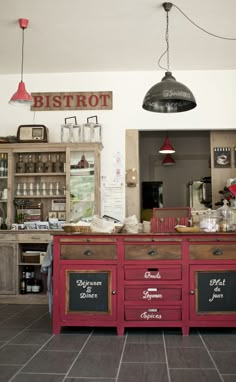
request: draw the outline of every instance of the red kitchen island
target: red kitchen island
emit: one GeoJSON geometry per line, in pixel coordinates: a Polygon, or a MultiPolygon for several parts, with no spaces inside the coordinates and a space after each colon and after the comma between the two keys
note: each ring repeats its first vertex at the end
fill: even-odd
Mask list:
{"type": "Polygon", "coordinates": [[[62,326],[116,327],[118,335],[124,334],[125,327],[166,327],[181,328],[183,335],[188,335],[191,327],[236,327],[236,233],[194,233],[189,234],[173,233],[147,234],[79,234],[55,233],[53,239],[53,334],[59,334],[62,326]]]}

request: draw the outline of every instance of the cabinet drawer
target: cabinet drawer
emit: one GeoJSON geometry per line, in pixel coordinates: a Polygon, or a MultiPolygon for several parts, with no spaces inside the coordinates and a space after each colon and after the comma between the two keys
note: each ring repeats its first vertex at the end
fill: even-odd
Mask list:
{"type": "Polygon", "coordinates": [[[52,240],[52,236],[47,232],[40,232],[34,231],[36,232],[26,233],[17,233],[17,240],[21,243],[48,243],[52,240]]]}
{"type": "Polygon", "coordinates": [[[177,321],[182,319],[182,314],[181,307],[162,306],[160,307],[155,306],[151,307],[144,307],[126,306],[125,309],[125,320],[130,321],[128,320],[135,321],[177,321]]]}
{"type": "Polygon", "coordinates": [[[1,233],[0,236],[0,242],[9,242],[16,241],[17,239],[17,238],[16,234],[8,231],[7,233],[1,233]]]}
{"type": "Polygon", "coordinates": [[[136,244],[138,245],[125,245],[125,259],[128,260],[147,260],[170,259],[181,259],[181,245],[179,244],[152,244],[154,245],[148,244],[140,245],[136,244]]]}
{"type": "Polygon", "coordinates": [[[128,301],[146,301],[144,302],[151,301],[181,301],[182,297],[182,292],[181,287],[171,286],[172,287],[166,286],[154,286],[150,287],[147,285],[143,286],[140,286],[136,287],[130,286],[125,288],[125,300],[128,301]]]}
{"type": "Polygon", "coordinates": [[[209,259],[213,260],[228,259],[236,259],[236,243],[228,243],[230,244],[224,243],[220,244],[216,242],[217,243],[205,244],[201,245],[197,244],[190,244],[189,247],[189,253],[190,259],[209,259]]]}
{"type": "Polygon", "coordinates": [[[149,281],[168,280],[181,280],[182,274],[181,270],[181,266],[167,266],[161,265],[159,266],[154,267],[146,266],[141,267],[129,266],[131,267],[126,266],[125,269],[125,280],[140,280],[144,281],[151,280],[149,281]]]}
{"type": "Polygon", "coordinates": [[[115,245],[93,245],[89,244],[73,245],[67,244],[65,245],[61,245],[61,256],[60,256],[62,260],[73,260],[71,259],[80,260],[101,260],[108,259],[113,260],[117,259],[117,250],[115,245]]]}

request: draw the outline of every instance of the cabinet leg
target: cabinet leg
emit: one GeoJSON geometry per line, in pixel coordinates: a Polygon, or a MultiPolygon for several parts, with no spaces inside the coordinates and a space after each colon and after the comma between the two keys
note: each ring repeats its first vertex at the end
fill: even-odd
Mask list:
{"type": "Polygon", "coordinates": [[[182,327],[182,335],[184,336],[188,336],[189,334],[189,327],[188,326],[186,327],[182,327]]]}
{"type": "Polygon", "coordinates": [[[117,332],[118,336],[123,336],[124,334],[124,327],[117,327],[117,332]]]}
{"type": "Polygon", "coordinates": [[[61,328],[59,324],[55,323],[53,323],[53,334],[58,335],[56,334],[60,334],[60,330],[61,328]]]}

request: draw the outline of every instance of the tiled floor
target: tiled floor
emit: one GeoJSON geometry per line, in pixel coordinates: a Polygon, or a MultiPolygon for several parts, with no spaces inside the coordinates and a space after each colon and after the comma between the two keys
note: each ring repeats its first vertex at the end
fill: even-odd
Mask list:
{"type": "Polygon", "coordinates": [[[52,335],[51,322],[46,305],[0,305],[0,382],[142,382],[236,382],[236,329],[209,329],[192,330],[188,337],[183,337],[179,329],[128,329],[124,336],[117,336],[115,328],[64,328],[59,336],[52,335]]]}

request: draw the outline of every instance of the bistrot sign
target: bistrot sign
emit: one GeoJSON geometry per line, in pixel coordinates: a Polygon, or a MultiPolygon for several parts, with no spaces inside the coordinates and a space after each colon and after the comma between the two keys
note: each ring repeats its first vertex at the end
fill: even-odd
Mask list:
{"type": "Polygon", "coordinates": [[[59,92],[35,93],[31,93],[33,99],[33,103],[31,107],[31,111],[44,111],[67,110],[112,110],[112,91],[100,91],[98,92],[59,92]]]}

